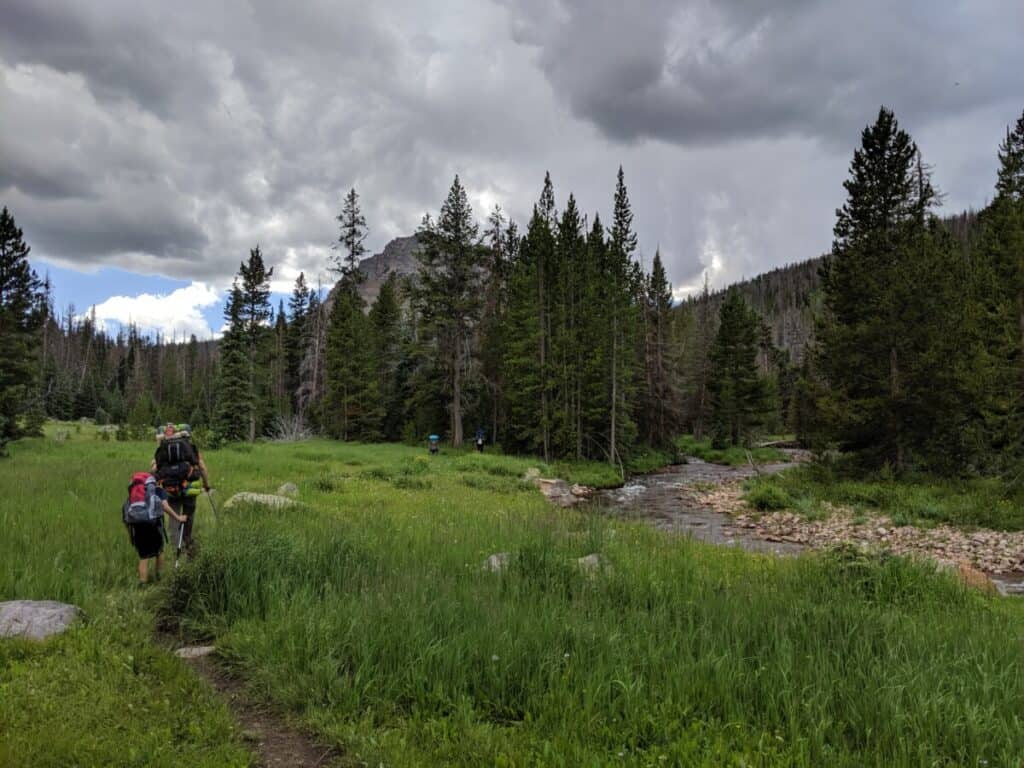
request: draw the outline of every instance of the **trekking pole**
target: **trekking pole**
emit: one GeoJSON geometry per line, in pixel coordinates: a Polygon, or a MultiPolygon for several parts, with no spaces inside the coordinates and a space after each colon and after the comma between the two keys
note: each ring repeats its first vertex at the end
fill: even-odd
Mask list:
{"type": "Polygon", "coordinates": [[[184,522],[179,522],[179,535],[176,552],[175,563],[175,569],[177,569],[179,565],[180,556],[183,546],[183,541],[184,531],[186,523],[184,522]]]}
{"type": "Polygon", "coordinates": [[[213,501],[212,496],[213,488],[209,488],[205,494],[207,497],[214,515],[215,520],[219,519],[216,507],[213,501]]]}

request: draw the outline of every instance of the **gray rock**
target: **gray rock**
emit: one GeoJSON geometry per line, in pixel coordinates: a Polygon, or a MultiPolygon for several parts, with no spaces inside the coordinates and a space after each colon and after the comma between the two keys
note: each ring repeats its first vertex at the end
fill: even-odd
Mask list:
{"type": "Polygon", "coordinates": [[[247,492],[241,492],[233,495],[224,505],[224,510],[229,510],[237,506],[249,504],[263,506],[273,509],[280,509],[293,506],[297,503],[292,499],[282,496],[270,494],[263,494],[247,492]]]}
{"type": "Polygon", "coordinates": [[[180,658],[187,659],[191,659],[203,657],[212,654],[215,650],[215,646],[190,646],[180,648],[175,651],[175,655],[180,658]]]}
{"type": "Polygon", "coordinates": [[[277,493],[279,496],[283,496],[291,498],[297,498],[299,495],[299,488],[293,483],[287,482],[278,487],[277,493]]]}
{"type": "Polygon", "coordinates": [[[570,507],[580,502],[582,497],[574,495],[570,486],[566,481],[559,479],[549,479],[539,478],[534,481],[535,484],[549,501],[561,507],[570,507]]]}
{"type": "Polygon", "coordinates": [[[482,568],[484,570],[497,573],[505,570],[510,562],[511,554],[507,552],[500,552],[490,555],[484,562],[482,568]]]}
{"type": "Polygon", "coordinates": [[[611,568],[606,557],[599,553],[593,553],[577,559],[577,566],[586,573],[591,574],[595,574],[602,571],[607,572],[611,570],[611,568]]]}
{"type": "Polygon", "coordinates": [[[35,640],[41,640],[53,635],[63,633],[81,614],[81,610],[75,606],[54,601],[41,601],[18,600],[0,603],[0,637],[22,637],[35,640]]]}
{"type": "Polygon", "coordinates": [[[526,470],[523,476],[522,480],[529,482],[536,482],[540,477],[540,470],[535,467],[531,467],[526,470]]]}

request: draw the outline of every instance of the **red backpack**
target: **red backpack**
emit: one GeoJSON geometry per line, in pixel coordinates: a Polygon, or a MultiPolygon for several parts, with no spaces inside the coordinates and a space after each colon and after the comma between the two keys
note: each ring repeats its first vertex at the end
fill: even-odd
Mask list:
{"type": "Polygon", "coordinates": [[[150,474],[146,472],[138,472],[133,474],[128,490],[128,497],[122,508],[122,516],[124,524],[156,523],[162,521],[163,513],[162,504],[156,493],[156,479],[150,474]]]}

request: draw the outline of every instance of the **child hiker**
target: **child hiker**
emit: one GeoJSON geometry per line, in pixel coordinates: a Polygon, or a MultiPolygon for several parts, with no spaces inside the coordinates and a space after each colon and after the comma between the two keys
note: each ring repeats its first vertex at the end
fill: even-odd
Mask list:
{"type": "Polygon", "coordinates": [[[167,495],[150,473],[138,472],[133,475],[129,490],[128,498],[123,506],[123,521],[128,529],[130,539],[139,556],[138,575],[140,586],[149,581],[148,562],[152,557],[156,559],[154,577],[158,579],[163,563],[163,547],[166,536],[163,523],[164,514],[169,515],[180,523],[184,523],[186,518],[173,509],[167,500],[167,495]]]}

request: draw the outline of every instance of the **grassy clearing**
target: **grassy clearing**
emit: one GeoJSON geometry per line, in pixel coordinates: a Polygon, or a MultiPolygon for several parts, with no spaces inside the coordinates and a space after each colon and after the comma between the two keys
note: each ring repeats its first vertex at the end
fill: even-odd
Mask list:
{"type": "MultiPolygon", "coordinates": [[[[685,435],[676,439],[675,445],[678,453],[684,456],[693,456],[709,463],[737,466],[748,464],[748,450],[738,446],[732,446],[722,449],[713,448],[710,439],[697,440],[691,435],[685,435]]],[[[786,462],[790,460],[786,454],[774,447],[749,448],[749,455],[755,463],[767,463],[786,462]]]]}
{"type": "MultiPolygon", "coordinates": [[[[247,446],[208,453],[215,484],[222,491],[272,491],[284,480],[300,485],[303,509],[270,513],[255,509],[200,520],[201,553],[157,593],[122,595],[134,561],[115,512],[127,477],[149,445],[103,444],[97,455],[73,440],[61,446],[39,442],[17,445],[14,459],[0,467],[6,537],[0,538],[0,597],[55,597],[82,603],[98,617],[81,630],[44,647],[1,646],[0,745],[17,724],[21,748],[39,756],[56,731],[71,745],[125,719],[111,707],[126,700],[154,721],[176,723],[169,711],[204,713],[185,737],[189,764],[230,765],[239,753],[219,709],[183,675],[178,663],[139,641],[152,621],[148,599],[191,631],[210,637],[260,694],[293,712],[360,761],[393,765],[949,765],[1015,765],[1024,754],[1024,676],[1019,639],[1024,623],[1021,604],[967,592],[952,579],[900,559],[873,560],[854,554],[774,560],[662,536],[653,530],[553,509],[519,479],[531,461],[450,451],[434,458],[404,446],[328,443],[247,446]],[[21,700],[32,690],[55,691],[59,680],[71,680],[71,702],[53,692],[23,717],[21,700]],[[612,568],[598,575],[583,573],[573,561],[595,551],[606,557],[612,568]],[[104,703],[86,723],[76,724],[74,707],[85,695],[104,703]],[[495,551],[511,553],[506,573],[484,573],[480,563],[495,551]],[[128,655],[142,659],[151,676],[140,677],[128,655]]],[[[140,754],[154,746],[132,731],[114,734],[124,753],[140,754]]],[[[86,764],[134,764],[98,751],[86,764]]]]}
{"type": "Polygon", "coordinates": [[[999,479],[983,478],[952,480],[924,477],[897,480],[881,476],[860,480],[848,479],[824,467],[810,465],[793,469],[778,475],[762,477],[748,481],[745,498],[761,510],[790,509],[811,517],[822,516],[826,513],[823,502],[851,508],[856,515],[887,515],[898,525],[914,524],[924,526],[946,523],[966,528],[979,527],[1010,531],[1024,529],[1024,491],[1011,489],[999,479]]]}

